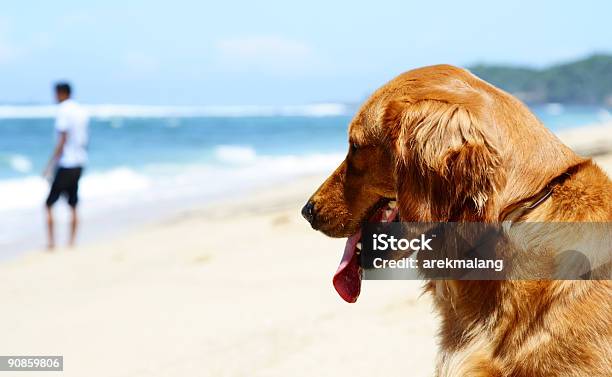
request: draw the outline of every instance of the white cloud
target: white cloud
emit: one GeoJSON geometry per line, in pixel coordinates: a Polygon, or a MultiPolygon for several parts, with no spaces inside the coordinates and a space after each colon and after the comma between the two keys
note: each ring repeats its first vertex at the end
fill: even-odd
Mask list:
{"type": "Polygon", "coordinates": [[[302,42],[276,36],[249,36],[245,37],[224,39],[216,42],[217,62],[220,68],[234,71],[267,73],[272,74],[301,74],[312,70],[321,64],[320,58],[310,46],[302,42]]]}

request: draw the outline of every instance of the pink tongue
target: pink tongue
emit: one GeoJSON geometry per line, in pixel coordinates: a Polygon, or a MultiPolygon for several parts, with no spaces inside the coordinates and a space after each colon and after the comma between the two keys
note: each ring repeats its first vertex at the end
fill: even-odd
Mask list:
{"type": "MultiPolygon", "coordinates": [[[[348,238],[345,247],[343,256],[339,266],[333,278],[333,285],[340,296],[349,303],[355,303],[360,293],[361,287],[361,268],[359,265],[359,258],[356,246],[361,239],[361,230],[358,230],[356,233],[348,238]]],[[[369,220],[370,222],[393,221],[398,212],[398,208],[393,209],[387,215],[385,210],[389,208],[383,207],[369,220]]]]}
{"type": "Polygon", "coordinates": [[[361,276],[359,262],[359,258],[356,252],[356,245],[359,241],[361,237],[361,230],[349,237],[346,243],[344,253],[340,264],[333,278],[333,285],[340,296],[346,301],[350,303],[355,303],[360,293],[361,285],[361,276]]]}

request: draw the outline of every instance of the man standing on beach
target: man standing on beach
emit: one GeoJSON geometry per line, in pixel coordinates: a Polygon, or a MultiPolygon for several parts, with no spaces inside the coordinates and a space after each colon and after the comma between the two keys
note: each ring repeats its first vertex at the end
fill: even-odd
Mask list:
{"type": "Polygon", "coordinates": [[[51,177],[55,172],[50,192],[46,201],[46,205],[48,240],[48,249],[53,249],[55,245],[54,226],[52,208],[61,195],[66,197],[71,210],[71,220],[69,246],[74,246],[78,224],[76,207],[78,202],[78,185],[84,165],[87,160],[88,128],[89,118],[84,108],[71,99],[71,88],[68,83],[60,82],[55,85],[56,98],[59,105],[55,126],[57,141],[52,155],[44,172],[44,177],[51,177]]]}

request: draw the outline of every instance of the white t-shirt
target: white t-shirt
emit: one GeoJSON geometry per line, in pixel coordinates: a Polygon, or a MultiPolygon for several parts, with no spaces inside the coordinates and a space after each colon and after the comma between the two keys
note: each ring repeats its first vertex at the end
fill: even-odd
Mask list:
{"type": "Polygon", "coordinates": [[[58,163],[60,167],[68,168],[81,167],[87,162],[88,129],[89,117],[87,111],[81,106],[71,99],[67,99],[60,103],[55,124],[55,129],[59,136],[59,132],[66,132],[67,136],[63,151],[58,163]]]}

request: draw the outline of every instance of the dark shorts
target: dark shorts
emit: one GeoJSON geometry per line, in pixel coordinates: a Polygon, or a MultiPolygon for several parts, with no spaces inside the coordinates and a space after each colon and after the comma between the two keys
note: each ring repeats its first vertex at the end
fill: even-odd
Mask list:
{"type": "Polygon", "coordinates": [[[50,207],[63,195],[67,198],[68,203],[71,207],[75,207],[78,202],[78,184],[82,171],[82,167],[68,168],[61,167],[57,169],[55,177],[51,187],[49,195],[46,201],[46,206],[50,207]]]}

